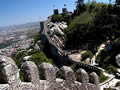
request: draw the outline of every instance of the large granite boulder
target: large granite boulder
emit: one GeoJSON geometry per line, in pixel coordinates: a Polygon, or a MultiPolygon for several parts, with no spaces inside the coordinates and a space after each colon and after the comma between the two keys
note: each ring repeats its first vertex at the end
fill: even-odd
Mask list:
{"type": "Polygon", "coordinates": [[[32,56],[25,56],[23,59],[23,61],[29,61],[32,56]]]}
{"type": "Polygon", "coordinates": [[[116,61],[115,59],[117,65],[120,66],[120,55],[119,53],[116,57],[116,61]]]}

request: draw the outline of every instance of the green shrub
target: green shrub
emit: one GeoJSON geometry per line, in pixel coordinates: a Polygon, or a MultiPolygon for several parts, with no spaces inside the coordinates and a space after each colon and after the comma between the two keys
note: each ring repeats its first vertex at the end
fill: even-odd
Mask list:
{"type": "Polygon", "coordinates": [[[19,52],[15,55],[16,60],[17,60],[23,56],[25,56],[27,54],[23,51],[19,52]]]}
{"type": "Polygon", "coordinates": [[[88,51],[83,54],[82,55],[82,60],[84,60],[88,58],[92,59],[93,55],[94,54],[90,51],[88,51]]]}
{"type": "Polygon", "coordinates": [[[111,56],[106,56],[102,62],[100,62],[100,66],[105,69],[106,69],[106,68],[110,62],[111,56]]]}
{"type": "Polygon", "coordinates": [[[20,80],[23,82],[25,82],[23,72],[20,70],[19,74],[20,72],[20,80]]]}
{"type": "MultiPolygon", "coordinates": [[[[117,72],[117,68],[115,66],[115,61],[112,59],[114,59],[116,54],[114,54],[118,51],[117,50],[116,48],[114,52],[114,50],[112,51],[107,51],[103,50],[97,57],[96,61],[99,65],[99,66],[103,68],[107,71],[109,72],[107,73],[114,74],[117,72]]],[[[119,49],[118,48],[118,50],[119,50],[119,49]]]]}
{"type": "Polygon", "coordinates": [[[118,38],[114,40],[113,43],[116,48],[118,48],[120,45],[120,38],[118,38]]]}
{"type": "Polygon", "coordinates": [[[76,67],[76,64],[73,64],[70,66],[75,73],[77,69],[76,67]]]}
{"type": "Polygon", "coordinates": [[[104,75],[102,70],[100,70],[100,73],[99,82],[102,83],[108,79],[110,77],[108,77],[104,75]]]}
{"type": "Polygon", "coordinates": [[[34,45],[39,39],[40,41],[40,38],[41,34],[39,32],[34,38],[34,45]]]}
{"type": "Polygon", "coordinates": [[[109,72],[107,73],[113,74],[117,73],[117,68],[110,64],[109,64],[107,68],[105,69],[109,72]]]}
{"type": "Polygon", "coordinates": [[[75,47],[81,46],[86,43],[88,39],[86,38],[89,36],[86,36],[89,31],[89,28],[95,25],[93,24],[95,13],[90,13],[87,11],[83,12],[80,16],[77,16],[72,20],[70,25],[65,29],[66,37],[65,42],[66,40],[65,45],[67,48],[72,47],[74,48],[75,47]]]}
{"type": "Polygon", "coordinates": [[[58,15],[53,15],[51,21],[54,22],[60,22],[64,20],[62,15],[60,14],[58,15]]]}
{"type": "Polygon", "coordinates": [[[23,60],[23,58],[27,55],[23,55],[17,60],[15,60],[17,66],[19,67],[21,64],[23,60]]]}
{"type": "Polygon", "coordinates": [[[24,52],[19,52],[15,55],[13,55],[12,59],[13,57],[13,59],[16,63],[18,67],[21,65],[21,61],[22,62],[24,57],[28,55],[32,55],[33,56],[29,59],[34,62],[35,62],[38,67],[42,62],[50,63],[54,65],[55,65],[52,60],[47,58],[46,56],[42,51],[38,50],[32,50],[31,52],[27,52],[29,53],[22,51],[24,52]]]}
{"type": "Polygon", "coordinates": [[[36,53],[36,50],[32,49],[34,50],[31,50],[29,53],[28,51],[28,55],[31,55],[36,53]]]}
{"type": "Polygon", "coordinates": [[[16,65],[19,67],[21,63],[22,62],[24,57],[28,55],[25,51],[19,51],[16,53],[12,54],[11,58],[15,61],[16,65]]]}
{"type": "Polygon", "coordinates": [[[111,56],[107,51],[103,50],[102,50],[99,55],[98,55],[96,59],[96,63],[98,63],[100,67],[104,68],[105,70],[106,68],[110,62],[111,56]]]}
{"type": "Polygon", "coordinates": [[[64,21],[68,23],[66,24],[70,24],[71,19],[71,15],[64,14],[61,14],[57,15],[53,15],[51,21],[54,22],[59,22],[64,21]]]}
{"type": "Polygon", "coordinates": [[[37,52],[33,54],[30,60],[36,63],[37,67],[38,66],[43,62],[54,64],[51,59],[48,59],[43,52],[42,52],[38,50],[39,51],[35,51],[37,52]]]}
{"type": "Polygon", "coordinates": [[[68,26],[70,24],[71,20],[71,16],[66,14],[64,14],[63,17],[63,21],[67,22],[68,26]]]}

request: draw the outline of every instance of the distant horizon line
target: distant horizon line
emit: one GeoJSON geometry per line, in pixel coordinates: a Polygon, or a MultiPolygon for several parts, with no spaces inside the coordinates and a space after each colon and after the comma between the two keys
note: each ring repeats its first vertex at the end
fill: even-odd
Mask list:
{"type": "Polygon", "coordinates": [[[0,28],[9,27],[22,25],[31,23],[35,23],[40,22],[45,20],[40,20],[42,21],[32,21],[34,22],[30,21],[32,22],[27,22],[15,24],[10,25],[0,26],[0,28]]]}

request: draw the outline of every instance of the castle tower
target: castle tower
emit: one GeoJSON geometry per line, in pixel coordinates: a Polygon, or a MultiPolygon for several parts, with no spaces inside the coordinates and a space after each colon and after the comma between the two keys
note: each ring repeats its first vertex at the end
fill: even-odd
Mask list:
{"type": "Polygon", "coordinates": [[[65,13],[63,14],[68,13],[67,8],[62,8],[62,13],[65,13]]]}
{"type": "Polygon", "coordinates": [[[54,9],[54,15],[58,15],[59,13],[58,9],[54,9]]]}

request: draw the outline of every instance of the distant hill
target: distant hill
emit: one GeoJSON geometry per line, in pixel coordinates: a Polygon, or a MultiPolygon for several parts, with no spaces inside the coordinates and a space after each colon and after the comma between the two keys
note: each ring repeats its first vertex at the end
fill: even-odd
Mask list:
{"type": "Polygon", "coordinates": [[[3,48],[10,46],[12,44],[25,40],[33,39],[36,34],[40,31],[40,23],[38,22],[31,22],[29,23],[17,25],[8,26],[4,27],[0,27],[0,49],[3,48]]]}
{"type": "Polygon", "coordinates": [[[0,32],[5,32],[18,31],[22,31],[36,28],[40,28],[40,26],[39,22],[32,22],[23,24],[8,26],[2,27],[0,27],[0,32]]]}

